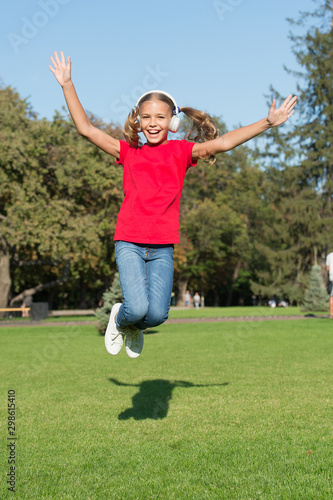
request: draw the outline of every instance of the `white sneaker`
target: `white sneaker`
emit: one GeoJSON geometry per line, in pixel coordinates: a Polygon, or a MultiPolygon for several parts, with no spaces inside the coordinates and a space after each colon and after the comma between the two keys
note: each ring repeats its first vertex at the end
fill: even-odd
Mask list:
{"type": "Polygon", "coordinates": [[[126,332],[126,342],[125,340],[126,351],[127,355],[131,358],[136,358],[141,354],[143,347],[144,339],[144,335],[142,330],[136,329],[138,330],[130,331],[126,332]]]}
{"type": "Polygon", "coordinates": [[[117,355],[120,351],[123,345],[124,340],[123,335],[117,328],[115,321],[115,317],[119,310],[121,303],[116,303],[112,308],[108,325],[105,334],[105,345],[106,349],[109,353],[113,355],[117,355]]]}

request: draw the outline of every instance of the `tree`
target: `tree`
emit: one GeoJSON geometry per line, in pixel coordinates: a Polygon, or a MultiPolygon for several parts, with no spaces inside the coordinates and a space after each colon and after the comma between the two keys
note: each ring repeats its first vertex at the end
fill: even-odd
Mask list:
{"type": "MultiPolygon", "coordinates": [[[[111,156],[103,152],[79,136],[73,123],[68,116],[64,117],[57,113],[52,124],[49,151],[49,161],[53,168],[50,184],[55,191],[58,199],[67,199],[71,201],[71,216],[67,224],[68,235],[71,236],[70,248],[71,270],[70,281],[72,286],[79,288],[78,302],[80,307],[85,307],[85,296],[88,289],[93,290],[101,286],[105,287],[107,281],[113,278],[115,266],[115,262],[113,238],[117,216],[122,200],[122,170],[111,156]]],[[[90,114],[89,118],[94,125],[117,137],[121,135],[120,130],[112,125],[107,125],[90,114]]]]}
{"type": "MultiPolygon", "coordinates": [[[[185,179],[180,214],[180,229],[181,245],[175,249],[175,281],[177,288],[178,304],[182,303],[184,294],[189,284],[206,295],[212,295],[214,304],[219,305],[223,296],[226,304],[231,304],[235,290],[243,294],[237,283],[242,273],[242,285],[244,289],[244,275],[249,272],[254,256],[254,248],[252,240],[258,229],[261,216],[261,204],[264,175],[253,161],[251,150],[244,145],[230,152],[217,157],[216,164],[210,166],[201,161],[188,174],[185,179]]],[[[222,121],[215,118],[222,133],[226,132],[226,128],[222,121]]]]}
{"type": "Polygon", "coordinates": [[[301,309],[304,311],[314,312],[315,311],[324,311],[328,310],[328,301],[329,297],[325,288],[322,277],[321,270],[320,266],[313,266],[312,268],[309,285],[305,293],[304,300],[301,309]]]}
{"type": "Polygon", "coordinates": [[[332,84],[333,76],[333,0],[316,0],[320,7],[312,13],[303,13],[298,21],[288,20],[293,25],[305,28],[307,19],[312,18],[316,24],[308,29],[305,35],[297,36],[291,33],[290,38],[294,45],[293,50],[298,64],[304,68],[304,72],[287,70],[298,78],[304,81],[304,85],[298,84],[300,124],[295,127],[292,136],[298,139],[298,149],[301,160],[299,172],[299,179],[306,186],[313,186],[320,191],[322,199],[326,202],[329,214],[331,214],[333,189],[333,88],[332,84]]]}
{"type": "MultiPolygon", "coordinates": [[[[104,287],[106,278],[111,278],[114,273],[114,251],[112,237],[122,196],[121,183],[122,172],[113,159],[81,138],[69,118],[56,113],[53,122],[38,120],[27,102],[21,99],[13,89],[8,87],[0,90],[0,134],[1,148],[0,171],[0,191],[1,257],[0,274],[3,306],[8,302],[8,283],[12,280],[12,302],[25,296],[56,287],[64,287],[66,280],[72,289],[79,284],[81,294],[76,300],[78,304],[84,304],[84,294],[88,287],[93,290],[104,287]],[[12,275],[8,276],[8,257],[12,275]]],[[[91,116],[96,125],[112,131],[114,135],[121,133],[115,128],[104,124],[91,116]]]]}
{"type": "MultiPolygon", "coordinates": [[[[308,279],[308,274],[318,258],[323,269],[325,264],[325,256],[333,228],[332,204],[333,188],[333,148],[332,144],[333,130],[333,45],[332,0],[316,0],[317,8],[313,13],[302,13],[297,21],[288,20],[293,26],[303,30],[301,35],[290,34],[294,54],[303,71],[286,70],[298,79],[297,92],[299,101],[295,117],[299,116],[298,122],[271,131],[270,135],[266,136],[266,173],[269,180],[266,196],[267,204],[271,206],[272,212],[267,221],[265,238],[257,246],[262,255],[263,266],[253,286],[253,290],[261,289],[266,294],[276,293],[288,296],[290,301],[302,302],[304,286],[308,279]],[[306,23],[310,18],[314,24],[309,27],[306,23]]],[[[271,89],[275,96],[282,97],[275,90],[271,89]]]]}
{"type": "Polygon", "coordinates": [[[7,306],[8,298],[9,293],[11,284],[10,269],[10,258],[8,245],[5,239],[1,237],[0,246],[0,308],[3,308],[7,306]]]}
{"type": "Polygon", "coordinates": [[[1,149],[0,160],[0,222],[1,240],[0,267],[1,271],[0,276],[1,306],[7,305],[11,280],[9,268],[9,262],[13,245],[22,243],[29,245],[29,239],[28,232],[24,229],[25,236],[23,236],[22,231],[28,221],[21,209],[28,204],[33,205],[36,199],[37,192],[43,189],[39,187],[40,173],[46,153],[46,131],[48,126],[46,121],[38,121],[36,116],[27,102],[19,98],[18,94],[11,87],[0,88],[0,145],[1,149]]]}

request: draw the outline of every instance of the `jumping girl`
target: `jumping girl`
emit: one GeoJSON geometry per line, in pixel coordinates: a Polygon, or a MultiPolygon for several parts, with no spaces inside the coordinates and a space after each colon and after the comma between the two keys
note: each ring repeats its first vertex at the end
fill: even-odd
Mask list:
{"type": "Polygon", "coordinates": [[[77,96],[71,77],[71,61],[61,52],[59,57],[56,51],[49,67],[62,87],[67,105],[79,134],[117,159],[117,164],[123,165],[123,182],[124,200],[119,213],[114,237],[116,256],[124,302],[113,305],[105,336],[105,345],[108,352],[115,355],[121,351],[125,337],[126,351],[129,357],[134,358],[140,355],[143,345],[143,329],[160,325],[167,320],[170,306],[173,278],[173,256],[174,244],[179,243],[179,206],[185,174],[189,168],[196,165],[198,158],[214,164],[216,154],[228,151],[266,131],[283,123],[293,114],[297,98],[290,95],[277,110],[274,98],[267,118],[220,136],[213,119],[205,113],[189,107],[178,107],[173,97],[164,91],[155,90],[143,94],[129,115],[123,129],[125,140],[117,140],[91,124],[77,96]],[[177,132],[180,124],[180,112],[185,113],[192,121],[193,125],[186,135],[186,140],[168,140],[168,132],[177,132]],[[140,131],[144,136],[147,142],[143,145],[139,138],[140,131]]]}

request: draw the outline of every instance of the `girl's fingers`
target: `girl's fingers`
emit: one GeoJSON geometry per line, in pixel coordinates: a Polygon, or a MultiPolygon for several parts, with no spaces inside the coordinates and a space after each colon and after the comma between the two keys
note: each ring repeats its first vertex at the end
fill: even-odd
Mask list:
{"type": "Polygon", "coordinates": [[[297,102],[297,99],[296,99],[292,101],[287,108],[288,113],[290,113],[291,110],[293,110],[297,102]]]}
{"type": "Polygon", "coordinates": [[[277,100],[273,99],[270,109],[270,113],[271,112],[275,110],[276,101],[277,100]]]}
{"type": "Polygon", "coordinates": [[[289,95],[288,99],[287,106],[290,108],[294,107],[297,101],[297,97],[295,96],[290,100],[291,95],[290,97],[289,95]]]}
{"type": "Polygon", "coordinates": [[[56,51],[54,53],[56,62],[58,63],[56,64],[60,64],[60,60],[58,55],[56,51]]]}
{"type": "Polygon", "coordinates": [[[68,65],[69,70],[70,68],[70,59],[69,55],[66,62],[66,60],[63,51],[60,52],[60,59],[57,52],[55,50],[54,54],[54,58],[51,56],[50,58],[55,70],[62,70],[66,69],[66,65],[68,65]]]}
{"type": "Polygon", "coordinates": [[[292,96],[291,93],[285,100],[283,103],[283,106],[287,105],[290,100],[292,96]]]}

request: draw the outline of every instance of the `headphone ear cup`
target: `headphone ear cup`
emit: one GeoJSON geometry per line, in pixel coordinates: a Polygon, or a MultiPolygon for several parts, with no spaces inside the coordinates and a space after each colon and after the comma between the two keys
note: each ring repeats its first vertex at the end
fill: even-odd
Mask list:
{"type": "Polygon", "coordinates": [[[169,126],[169,131],[173,133],[175,133],[179,130],[180,124],[180,119],[178,115],[174,115],[171,119],[169,126]]]}

